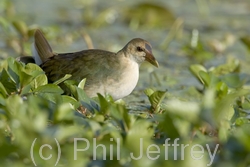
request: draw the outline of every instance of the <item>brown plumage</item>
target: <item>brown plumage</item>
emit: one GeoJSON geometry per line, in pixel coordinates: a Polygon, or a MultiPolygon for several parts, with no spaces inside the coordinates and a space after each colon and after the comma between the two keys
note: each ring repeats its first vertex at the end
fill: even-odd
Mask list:
{"type": "Polygon", "coordinates": [[[72,75],[71,79],[78,81],[78,82],[85,78],[86,78],[85,91],[90,97],[94,97],[98,93],[112,95],[115,100],[122,98],[130,94],[135,87],[139,78],[139,65],[146,60],[158,68],[158,64],[153,55],[151,45],[145,40],[138,38],[133,39],[122,49],[116,53],[97,49],[84,50],[79,52],[58,54],[53,53],[49,44],[40,30],[35,31],[34,56],[37,64],[43,63],[40,65],[50,81],[53,82],[63,77],[67,74],[71,74],[72,75]]]}

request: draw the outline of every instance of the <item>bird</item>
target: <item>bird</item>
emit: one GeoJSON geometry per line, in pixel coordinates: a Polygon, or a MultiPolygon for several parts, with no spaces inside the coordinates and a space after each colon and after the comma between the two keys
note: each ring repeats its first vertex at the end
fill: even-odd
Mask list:
{"type": "MultiPolygon", "coordinates": [[[[50,82],[54,82],[62,78],[67,74],[71,75],[71,79],[79,82],[86,77],[84,88],[85,93],[90,97],[96,97],[98,93],[104,96],[108,94],[112,96],[114,100],[118,100],[129,95],[135,88],[139,79],[139,67],[145,60],[156,67],[160,67],[152,52],[152,45],[147,41],[140,38],[135,38],[131,40],[120,50],[116,53],[99,49],[88,49],[76,52],[68,53],[55,53],[48,42],[40,29],[37,29],[34,34],[34,42],[32,51],[33,57],[21,57],[20,61],[27,63],[28,62],[34,62],[42,68],[50,82]]],[[[67,91],[64,86],[64,91],[67,91]]]]}

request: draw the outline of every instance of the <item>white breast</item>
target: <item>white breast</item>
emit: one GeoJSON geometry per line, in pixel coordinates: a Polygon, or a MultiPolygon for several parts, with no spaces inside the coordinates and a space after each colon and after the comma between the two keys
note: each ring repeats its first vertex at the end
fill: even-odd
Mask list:
{"type": "MultiPolygon", "coordinates": [[[[120,73],[121,73],[121,76],[119,80],[115,81],[111,81],[110,84],[105,84],[105,92],[109,94],[116,100],[120,99],[128,95],[133,91],[137,84],[139,77],[139,66],[136,62],[126,58],[128,60],[124,60],[127,61],[126,66],[120,73]]],[[[111,75],[110,77],[112,77],[111,75]]]]}
{"type": "Polygon", "coordinates": [[[85,87],[85,92],[86,92],[88,96],[93,97],[97,96],[97,93],[101,93],[104,97],[107,93],[108,94],[112,96],[114,100],[117,100],[122,98],[128,95],[133,91],[137,84],[139,77],[139,67],[138,63],[126,57],[123,57],[121,61],[122,61],[122,65],[117,69],[111,69],[115,71],[114,72],[106,78],[90,85],[85,87]]]}

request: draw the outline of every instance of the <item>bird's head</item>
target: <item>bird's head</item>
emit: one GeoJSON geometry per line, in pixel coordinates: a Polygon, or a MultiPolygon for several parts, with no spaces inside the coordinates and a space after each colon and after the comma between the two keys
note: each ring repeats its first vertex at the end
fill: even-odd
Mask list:
{"type": "Polygon", "coordinates": [[[152,50],[152,48],[149,42],[140,38],[137,38],[133,39],[129,42],[128,43],[123,49],[126,53],[126,55],[130,55],[138,64],[140,64],[145,61],[147,61],[153,65],[157,67],[159,67],[159,65],[157,61],[153,55],[152,50]]]}

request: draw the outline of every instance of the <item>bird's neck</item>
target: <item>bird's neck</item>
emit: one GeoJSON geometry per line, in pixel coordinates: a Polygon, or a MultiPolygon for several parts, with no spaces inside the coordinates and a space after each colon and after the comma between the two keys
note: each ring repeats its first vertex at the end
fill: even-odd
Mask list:
{"type": "Polygon", "coordinates": [[[135,59],[135,58],[131,53],[131,51],[126,48],[126,45],[123,49],[117,52],[117,56],[123,61],[124,61],[124,58],[130,60],[128,61],[134,62],[138,64],[140,67],[141,62],[137,62],[139,61],[135,59]]]}

